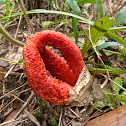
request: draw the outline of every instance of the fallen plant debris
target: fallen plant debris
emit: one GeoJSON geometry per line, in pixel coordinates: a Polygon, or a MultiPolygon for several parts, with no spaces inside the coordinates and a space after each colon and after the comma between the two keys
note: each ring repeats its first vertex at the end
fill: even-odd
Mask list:
{"type": "Polygon", "coordinates": [[[6,70],[2,67],[0,67],[0,79],[1,81],[4,77],[3,71],[4,73],[5,71],[6,70]]]}
{"type": "Polygon", "coordinates": [[[4,126],[9,126],[16,125],[21,121],[16,121],[16,120],[8,123],[6,122],[13,120],[14,116],[18,113],[19,110],[18,109],[13,111],[6,117],[6,118],[3,123],[4,126]],[[4,123],[5,123],[5,124],[4,125],[4,123]]]}
{"type": "Polygon", "coordinates": [[[72,40],[63,34],[59,32],[56,32],[52,30],[47,30],[40,32],[33,35],[28,39],[27,40],[24,46],[23,53],[25,68],[29,84],[34,93],[41,98],[41,99],[57,105],[61,105],[70,104],[74,105],[77,104],[83,104],[85,97],[85,93],[91,83],[91,76],[87,69],[80,52],[78,48],[72,40]],[[52,46],[60,51],[65,60],[57,55],[49,49],[46,45],[52,46]],[[49,72],[46,68],[50,70],[54,76],[55,76],[59,79],[54,79],[54,78],[49,72]],[[80,82],[83,81],[83,83],[80,82]]]}
{"type": "Polygon", "coordinates": [[[126,118],[125,120],[126,116],[126,105],[125,105],[123,106],[122,106],[114,110],[107,113],[92,120],[88,122],[85,126],[125,126],[126,124],[126,118]]]}

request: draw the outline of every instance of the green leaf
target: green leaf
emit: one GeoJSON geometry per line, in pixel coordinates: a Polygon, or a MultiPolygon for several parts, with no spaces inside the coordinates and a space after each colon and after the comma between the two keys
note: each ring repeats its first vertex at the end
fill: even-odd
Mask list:
{"type": "MultiPolygon", "coordinates": [[[[80,5],[86,3],[96,4],[96,0],[76,0],[78,5],[80,5]]],[[[102,1],[103,4],[104,2],[104,0],[100,0],[102,1]]]]}
{"type": "MultiPolygon", "coordinates": [[[[26,11],[27,14],[40,13],[47,13],[60,14],[68,16],[71,16],[77,18],[81,20],[83,20],[84,23],[92,25],[94,24],[94,22],[87,19],[83,17],[73,14],[65,12],[60,11],[48,10],[40,9],[36,9],[34,10],[26,11]]],[[[18,16],[23,14],[24,13],[20,12],[18,13],[4,17],[0,18],[0,21],[5,20],[9,18],[14,16],[18,16]]]]}
{"type": "Polygon", "coordinates": [[[19,65],[23,65],[22,62],[23,59],[21,59],[18,63],[13,61],[8,60],[3,58],[0,58],[0,60],[6,61],[11,63],[19,65]],[[20,62],[21,62],[21,63],[20,64],[20,62]]]}
{"type": "Polygon", "coordinates": [[[126,91],[124,91],[120,94],[122,95],[117,95],[117,98],[119,102],[123,105],[125,105],[126,103],[126,91]]]}
{"type": "Polygon", "coordinates": [[[119,31],[126,30],[126,26],[122,26],[124,27],[113,27],[108,30],[110,31],[119,31]]]}
{"type": "Polygon", "coordinates": [[[6,0],[6,16],[10,15],[9,14],[10,1],[11,0],[6,0]]]}
{"type": "Polygon", "coordinates": [[[53,10],[54,8],[52,4],[52,0],[47,0],[48,4],[50,5],[53,10]]]}
{"type": "MultiPolygon", "coordinates": [[[[123,70],[112,68],[110,69],[109,67],[108,72],[110,73],[114,73],[112,74],[117,73],[115,74],[120,73],[126,73],[126,71],[124,70],[123,70]]],[[[94,71],[92,72],[98,71],[96,72],[106,73],[106,70],[104,69],[91,67],[87,67],[89,71],[94,71]]]]}
{"type": "Polygon", "coordinates": [[[42,26],[46,29],[52,24],[55,22],[49,21],[43,21],[42,24],[42,26]]]}
{"type": "Polygon", "coordinates": [[[101,17],[102,19],[103,13],[102,15],[103,10],[102,5],[102,1],[100,0],[96,0],[97,9],[97,13],[98,21],[101,17]]]}
{"type": "Polygon", "coordinates": [[[122,22],[126,20],[126,7],[123,7],[119,13],[118,14],[115,20],[116,27],[117,26],[119,26],[122,22]]]}
{"type": "Polygon", "coordinates": [[[83,7],[83,11],[90,19],[90,17],[87,10],[88,10],[88,7],[92,4],[90,3],[86,3],[86,5],[85,3],[83,7]]]}
{"type": "Polygon", "coordinates": [[[94,25],[102,30],[108,31],[109,29],[113,23],[113,19],[108,17],[104,17],[100,19],[100,21],[97,20],[94,24],[94,25]]]}
{"type": "Polygon", "coordinates": [[[122,105],[126,104],[126,91],[123,91],[121,94],[122,98],[120,99],[124,102],[122,103],[121,101],[121,104],[124,104],[122,105]]]}
{"type": "Polygon", "coordinates": [[[118,56],[118,60],[121,61],[126,60],[126,56],[125,56],[121,54],[118,56]]]}
{"type": "Polygon", "coordinates": [[[115,105],[115,100],[113,96],[113,95],[106,91],[104,91],[104,93],[107,99],[111,102],[114,107],[115,105]]]}
{"type": "Polygon", "coordinates": [[[122,82],[124,88],[126,88],[126,82],[122,82]]]}
{"type": "Polygon", "coordinates": [[[78,5],[80,5],[84,3],[87,3],[96,4],[96,0],[76,0],[78,5]]]}
{"type": "Polygon", "coordinates": [[[107,101],[103,101],[104,106],[106,106],[110,107],[110,105],[107,101]]]}
{"type": "Polygon", "coordinates": [[[22,59],[17,62],[21,64],[22,62],[23,64],[24,59],[22,59]]]}
{"type": "MultiPolygon", "coordinates": [[[[90,30],[92,42],[95,43],[98,41],[99,37],[101,37],[108,31],[111,26],[113,22],[113,19],[109,19],[108,17],[104,17],[100,19],[100,21],[97,20],[94,24],[94,25],[90,30]]],[[[84,46],[82,50],[82,55],[84,55],[91,47],[90,41],[89,41],[87,37],[86,37],[84,46]]],[[[88,35],[89,37],[89,32],[88,35]]]]}
{"type": "Polygon", "coordinates": [[[58,124],[56,120],[54,119],[56,118],[51,118],[52,122],[56,125],[54,126],[58,126],[58,124]]]}
{"type": "MultiPolygon", "coordinates": [[[[78,31],[78,35],[80,35],[84,34],[84,31],[78,31]]],[[[75,35],[76,34],[72,33],[66,36],[71,37],[75,35]]]]}
{"type": "Polygon", "coordinates": [[[91,114],[97,105],[99,103],[96,102],[91,109],[88,114],[88,115],[91,114]]]}
{"type": "Polygon", "coordinates": [[[5,4],[6,0],[0,0],[0,5],[1,5],[5,4]]]}
{"type": "MultiPolygon", "coordinates": [[[[120,89],[122,88],[118,87],[115,83],[111,84],[113,85],[113,90],[115,91],[116,95],[119,95],[120,89]]],[[[120,77],[116,77],[114,80],[114,82],[115,82],[121,86],[122,86],[122,81],[120,77]]]]}
{"type": "Polygon", "coordinates": [[[9,15],[11,15],[13,11],[15,6],[15,2],[13,0],[13,3],[9,13],[9,15]]]}
{"type": "MultiPolygon", "coordinates": [[[[126,96],[126,91],[124,91],[120,94],[123,96],[125,96],[126,96]]],[[[125,97],[125,101],[126,101],[126,97],[125,97]]]]}
{"type": "Polygon", "coordinates": [[[121,54],[125,56],[126,56],[126,47],[122,47],[120,50],[121,54]]]}
{"type": "Polygon", "coordinates": [[[72,20],[61,20],[56,22],[51,22],[51,21],[44,21],[42,22],[42,25],[45,25],[43,27],[46,27],[46,25],[48,25],[48,23],[49,23],[49,26],[54,25],[54,24],[58,24],[63,22],[69,22],[70,23],[72,22],[72,20]],[[50,23],[49,22],[50,22],[50,23]],[[43,23],[44,23],[44,24],[43,23]]]}
{"type": "Polygon", "coordinates": [[[126,41],[118,36],[118,35],[115,34],[110,31],[106,31],[108,32],[106,33],[115,39],[120,43],[124,45],[125,47],[126,45],[126,41]]]}
{"type": "MultiPolygon", "coordinates": [[[[81,12],[81,11],[75,0],[67,0],[69,3],[74,13],[75,14],[80,16],[81,12]]],[[[75,34],[75,39],[77,44],[78,40],[78,31],[77,33],[78,29],[77,31],[77,25],[78,19],[76,18],[72,18],[72,24],[73,30],[75,34]]]]}
{"type": "Polygon", "coordinates": [[[116,42],[108,42],[104,43],[96,48],[97,52],[98,51],[105,48],[112,46],[119,46],[120,44],[116,42]]]}
{"type": "MultiPolygon", "coordinates": [[[[119,46],[120,44],[116,42],[107,42],[100,45],[101,46],[96,47],[96,50],[99,51],[99,50],[104,49],[111,46],[119,46]]],[[[93,51],[88,55],[89,56],[84,59],[87,60],[92,54],[93,56],[94,51],[93,51]]],[[[112,53],[111,52],[111,54],[112,54],[112,53]]]]}

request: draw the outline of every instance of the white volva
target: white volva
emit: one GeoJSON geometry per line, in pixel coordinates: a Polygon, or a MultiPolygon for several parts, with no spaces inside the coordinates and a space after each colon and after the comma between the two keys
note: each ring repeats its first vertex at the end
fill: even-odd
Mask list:
{"type": "Polygon", "coordinates": [[[80,75],[79,76],[77,82],[74,87],[73,89],[75,90],[70,90],[69,93],[70,97],[68,101],[67,100],[67,105],[79,106],[83,106],[87,101],[87,100],[89,97],[89,91],[90,93],[89,89],[92,83],[92,78],[89,72],[90,71],[86,71],[84,66],[83,68],[80,75]]]}

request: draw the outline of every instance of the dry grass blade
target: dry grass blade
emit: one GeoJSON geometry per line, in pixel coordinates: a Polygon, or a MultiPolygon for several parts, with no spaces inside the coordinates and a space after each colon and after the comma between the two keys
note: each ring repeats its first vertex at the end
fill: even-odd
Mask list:
{"type": "Polygon", "coordinates": [[[28,15],[26,13],[25,9],[21,0],[18,0],[18,4],[19,3],[21,10],[22,8],[22,12],[23,12],[25,17],[30,29],[32,34],[36,34],[35,33],[29,19],[28,15]]]}
{"type": "Polygon", "coordinates": [[[61,109],[60,116],[58,126],[62,125],[61,124],[62,116],[62,107],[61,105],[61,109]]]}
{"type": "Polygon", "coordinates": [[[32,91],[31,94],[24,105],[22,107],[14,118],[14,119],[18,118],[18,117],[21,113],[27,106],[33,98],[34,97],[34,93],[32,91]]]}
{"type": "Polygon", "coordinates": [[[0,110],[0,113],[6,108],[13,102],[18,98],[13,98],[15,99],[11,100],[11,102],[10,102],[4,107],[0,110]]]}
{"type": "Polygon", "coordinates": [[[75,112],[69,107],[67,108],[78,118],[82,121],[82,118],[79,116],[80,115],[75,112]]]}
{"type": "Polygon", "coordinates": [[[47,104],[47,105],[54,114],[58,117],[59,117],[58,113],[54,110],[56,109],[53,109],[51,105],[48,103],[47,104]]]}
{"type": "Polygon", "coordinates": [[[1,96],[0,99],[1,99],[7,96],[17,90],[26,85],[28,84],[26,83],[13,90],[1,96]]]}

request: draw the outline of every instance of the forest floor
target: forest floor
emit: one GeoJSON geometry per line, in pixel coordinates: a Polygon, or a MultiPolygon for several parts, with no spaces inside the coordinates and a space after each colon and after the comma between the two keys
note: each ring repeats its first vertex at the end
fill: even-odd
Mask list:
{"type": "MultiPolygon", "coordinates": [[[[32,94],[31,90],[27,82],[27,80],[23,65],[17,65],[6,61],[0,60],[0,122],[1,124],[7,121],[9,123],[5,126],[16,125],[32,126],[36,125],[39,126],[39,124],[42,126],[58,126],[56,125],[65,126],[82,126],[86,122],[111,110],[116,109],[109,102],[105,95],[104,90],[110,93],[114,93],[113,92],[110,80],[102,89],[101,86],[104,83],[106,74],[102,74],[98,73],[90,72],[93,78],[93,82],[92,87],[90,91],[90,97],[86,105],[80,107],[76,107],[56,105],[51,104],[47,102],[43,101],[36,96],[32,94]],[[12,120],[14,116],[18,113],[21,108],[23,110],[19,114],[20,119],[15,121],[12,120]],[[97,107],[92,110],[92,107],[96,104],[103,107],[97,107]],[[109,107],[104,105],[105,102],[109,103],[109,107]],[[22,106],[26,104],[25,108],[22,106]],[[27,101],[32,97],[31,100],[27,101]],[[10,122],[7,120],[11,120],[10,122]]],[[[23,59],[22,52],[23,48],[12,44],[8,41],[2,36],[0,43],[0,57],[14,62],[17,62],[23,59]]],[[[12,36],[16,39],[21,40],[19,41],[25,42],[27,38],[31,35],[30,29],[29,29],[24,17],[22,15],[19,20],[6,27],[6,29],[9,33],[12,36]],[[19,26],[17,29],[17,24],[19,26]]],[[[34,14],[29,18],[35,32],[39,32],[44,30],[42,23],[44,21],[51,21],[56,22],[60,15],[50,14],[34,14]]],[[[112,55],[107,57],[110,62],[111,60],[112,66],[110,67],[125,70],[126,70],[126,61],[118,61],[118,55],[112,55]]],[[[67,35],[71,33],[72,29],[68,23],[63,23],[58,25],[53,25],[47,28],[49,29],[61,32],[67,35]]],[[[121,77],[123,82],[126,82],[126,74],[114,74],[110,74],[112,81],[117,77],[121,77]]],[[[116,32],[120,37],[126,40],[126,31],[119,31],[121,32],[116,32]]],[[[95,12],[93,11],[94,7],[92,5],[88,10],[90,15],[95,19],[95,12]]],[[[118,51],[119,47],[112,47],[108,49],[114,51],[118,51]]],[[[78,23],[78,30],[82,24],[86,30],[87,26],[86,24],[78,23]]],[[[87,62],[95,62],[94,55],[87,62]]],[[[84,36],[79,36],[79,40],[83,40],[84,36]]],[[[124,22],[120,25],[125,26],[126,22],[124,22]]],[[[45,5],[45,10],[48,5],[49,4],[45,5]]],[[[88,56],[88,52],[84,57],[88,56]]],[[[83,13],[82,16],[86,16],[83,13]]]]}

